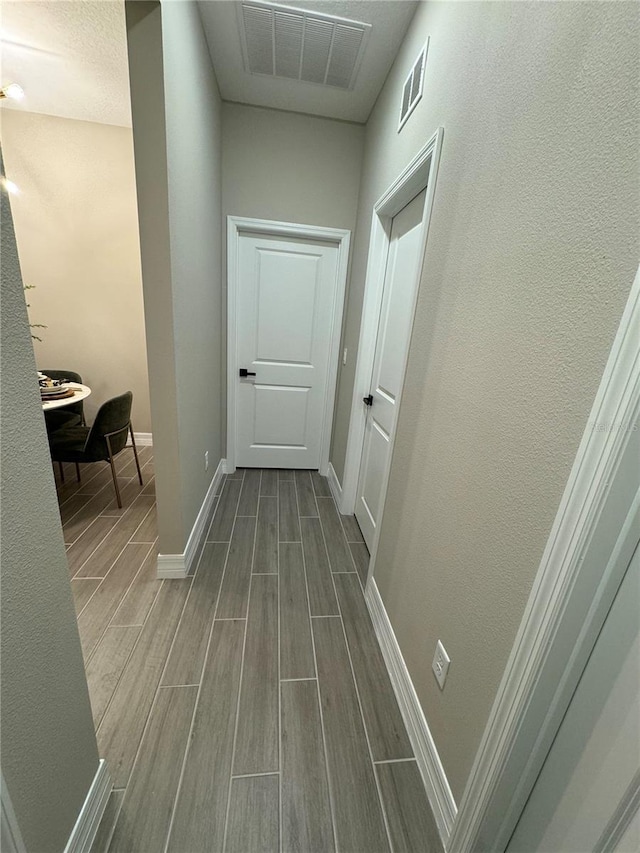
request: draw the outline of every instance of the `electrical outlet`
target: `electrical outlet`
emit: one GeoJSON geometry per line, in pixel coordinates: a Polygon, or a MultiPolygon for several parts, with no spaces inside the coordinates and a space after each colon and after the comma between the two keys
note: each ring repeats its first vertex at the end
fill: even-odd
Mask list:
{"type": "Polygon", "coordinates": [[[205,465],[205,471],[207,471],[209,466],[209,451],[207,450],[204,455],[205,465]]]}
{"type": "Polygon", "coordinates": [[[441,690],[444,688],[450,663],[450,659],[441,641],[438,639],[435,653],[432,664],[432,669],[441,690]]]}

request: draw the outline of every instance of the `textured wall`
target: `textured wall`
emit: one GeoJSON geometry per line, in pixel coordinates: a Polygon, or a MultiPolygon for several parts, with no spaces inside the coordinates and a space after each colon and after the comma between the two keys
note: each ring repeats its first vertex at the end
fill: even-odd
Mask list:
{"type": "Polygon", "coordinates": [[[182,553],[222,453],[222,261],[220,251],[222,235],[221,208],[221,103],[196,4],[192,2],[170,3],[130,2],[126,5],[144,292],[161,554],[182,553]],[[209,450],[209,470],[205,472],[204,453],[209,450]]]}
{"type": "MultiPolygon", "coordinates": [[[[440,125],[446,130],[376,569],[376,579],[457,800],[461,796],[632,281],[638,259],[638,6],[625,3],[431,3],[421,4],[368,124],[345,342],[354,348],[358,337],[372,205],[440,125]],[[396,133],[402,84],[427,36],[431,37],[423,98],[400,134],[396,133]],[[446,688],[440,693],[429,667],[439,637],[453,659],[446,688]]],[[[353,380],[353,361],[342,372],[331,462],[342,477],[353,380]]]]}
{"type": "Polygon", "coordinates": [[[0,425],[2,434],[1,457],[2,476],[1,537],[2,582],[0,615],[2,658],[2,770],[27,850],[42,853],[59,853],[64,849],[98,767],[98,754],[71,591],[60,520],[40,400],[10,209],[5,193],[1,197],[1,302],[2,324],[0,425]]]}
{"type": "Polygon", "coordinates": [[[37,333],[43,341],[35,346],[38,367],[70,369],[80,373],[93,392],[84,405],[90,423],[101,402],[126,390],[134,391],[133,423],[136,431],[151,432],[132,134],[127,128],[14,111],[2,115],[2,139],[8,176],[20,187],[21,193],[12,202],[20,260],[25,282],[36,286],[29,294],[31,321],[45,323],[48,328],[37,333]]]}
{"type": "Polygon", "coordinates": [[[183,482],[182,502],[187,534],[191,530],[219,460],[224,455],[222,443],[223,387],[222,333],[225,323],[221,308],[223,286],[221,249],[223,230],[221,210],[222,185],[221,176],[221,101],[196,2],[162,4],[171,260],[174,312],[174,328],[181,474],[183,482]],[[204,470],[204,454],[209,450],[209,471],[204,470]]]}
{"type": "Polygon", "coordinates": [[[355,227],[364,137],[364,126],[275,110],[225,103],[223,107],[223,211],[225,215],[236,215],[350,229],[355,227]]]}

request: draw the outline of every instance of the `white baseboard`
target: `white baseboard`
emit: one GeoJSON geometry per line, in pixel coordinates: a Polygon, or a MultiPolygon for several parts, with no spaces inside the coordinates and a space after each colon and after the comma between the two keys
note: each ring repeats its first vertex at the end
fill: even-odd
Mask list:
{"type": "Polygon", "coordinates": [[[370,578],[367,584],[365,596],[374,627],[396,696],[425,786],[427,794],[445,850],[457,813],[457,807],[428,725],[383,602],[374,579],[370,578]]]}
{"type": "MultiPolygon", "coordinates": [[[[137,447],[146,446],[153,446],[153,437],[152,433],[142,433],[134,432],[134,436],[137,447]]],[[[131,440],[129,435],[127,442],[127,446],[131,446],[131,440]]]]}
{"type": "Polygon", "coordinates": [[[208,489],[189,536],[184,552],[179,554],[159,554],[157,558],[157,577],[163,579],[183,579],[191,575],[195,567],[202,548],[211,517],[211,511],[215,496],[226,468],[226,460],[221,459],[208,489]]]}
{"type": "Polygon", "coordinates": [[[339,510],[342,511],[342,501],[343,491],[335,471],[331,462],[329,462],[327,477],[330,489],[339,510]]]}
{"type": "Polygon", "coordinates": [[[89,853],[91,847],[96,836],[100,823],[108,802],[112,787],[111,779],[105,759],[101,759],[96,773],[80,813],[65,848],[64,853],[89,853]]]}
{"type": "Polygon", "coordinates": [[[152,433],[140,433],[134,432],[135,442],[136,440],[136,445],[143,446],[153,446],[153,437],[152,433]]]}

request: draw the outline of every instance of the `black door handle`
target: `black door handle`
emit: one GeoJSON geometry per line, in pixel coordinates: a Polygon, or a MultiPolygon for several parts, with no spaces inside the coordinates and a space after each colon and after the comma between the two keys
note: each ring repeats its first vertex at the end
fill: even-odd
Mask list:
{"type": "Polygon", "coordinates": [[[373,403],[373,399],[374,399],[372,394],[367,395],[369,396],[363,397],[363,401],[366,405],[370,407],[373,403]]]}
{"type": "Polygon", "coordinates": [[[241,378],[245,378],[249,376],[256,376],[256,372],[250,372],[246,369],[244,368],[240,368],[239,371],[239,375],[241,378]]]}

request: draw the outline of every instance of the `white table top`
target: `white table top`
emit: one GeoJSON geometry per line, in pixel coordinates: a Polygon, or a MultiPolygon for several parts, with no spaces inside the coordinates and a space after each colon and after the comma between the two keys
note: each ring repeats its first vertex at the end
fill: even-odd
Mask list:
{"type": "Polygon", "coordinates": [[[43,410],[47,411],[76,403],[88,397],[91,393],[91,387],[78,383],[70,382],[65,384],[74,389],[74,395],[72,396],[47,401],[42,403],[43,410]]]}

